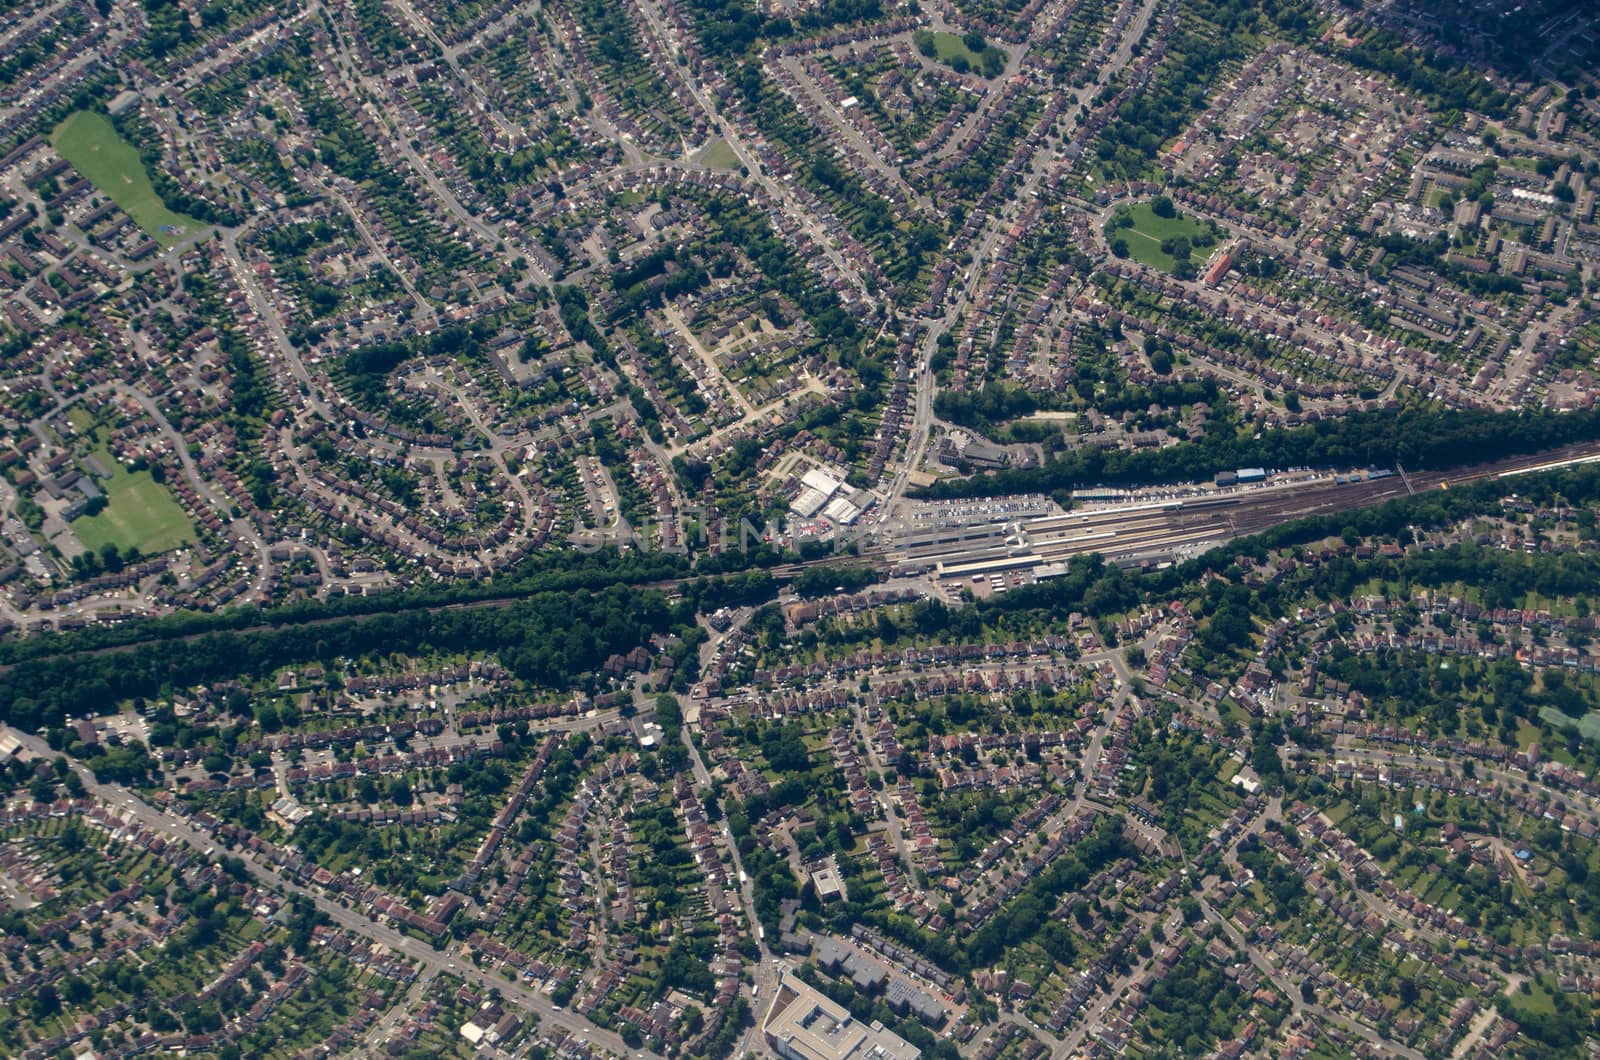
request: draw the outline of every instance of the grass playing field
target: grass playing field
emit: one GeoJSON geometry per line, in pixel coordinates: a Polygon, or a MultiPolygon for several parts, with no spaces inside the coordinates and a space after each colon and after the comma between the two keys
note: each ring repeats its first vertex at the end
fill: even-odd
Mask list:
{"type": "Polygon", "coordinates": [[[194,219],[168,209],[154,190],[136,149],[121,137],[108,118],[96,112],[78,111],[57,127],[51,137],[52,145],[79,172],[116,203],[143,230],[164,245],[170,245],[204,225],[194,219]]]}
{"type": "Polygon", "coordinates": [[[152,478],[149,471],[130,472],[102,449],[97,455],[112,472],[111,478],[97,481],[109,502],[99,515],[81,517],[72,523],[72,529],[86,549],[97,551],[107,542],[114,543],[119,550],[135,547],[148,556],[176,548],[193,540],[193,528],[186,514],[166,489],[152,478]]]}

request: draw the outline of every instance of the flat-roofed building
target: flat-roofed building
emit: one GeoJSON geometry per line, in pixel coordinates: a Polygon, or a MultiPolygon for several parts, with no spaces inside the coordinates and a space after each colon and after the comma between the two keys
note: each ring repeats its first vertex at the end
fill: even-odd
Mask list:
{"type": "Polygon", "coordinates": [[[850,1013],[786,971],[781,979],[771,1007],[763,1021],[762,1030],[768,1046],[785,1060],[914,1060],[921,1055],[919,1050],[877,1023],[865,1024],[855,1019],[850,1013]]]}
{"type": "Polygon", "coordinates": [[[831,855],[825,864],[812,871],[811,880],[818,900],[825,903],[835,900],[847,900],[847,890],[843,880],[831,855]]]}

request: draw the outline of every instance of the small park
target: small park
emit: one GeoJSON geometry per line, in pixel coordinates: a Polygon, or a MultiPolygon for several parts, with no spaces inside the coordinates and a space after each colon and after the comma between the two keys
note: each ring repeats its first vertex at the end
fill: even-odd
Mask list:
{"type": "Polygon", "coordinates": [[[136,148],[121,136],[108,117],[95,111],[78,111],[54,129],[51,140],[56,151],[99,190],[110,198],[146,233],[165,246],[173,245],[189,233],[203,226],[201,222],[169,209],[157,193],[136,148]]]}
{"type": "Polygon", "coordinates": [[[1210,247],[1215,245],[1220,235],[1214,224],[1181,214],[1166,195],[1145,202],[1119,205],[1106,223],[1105,234],[1112,254],[1120,258],[1129,258],[1185,279],[1194,277],[1198,267],[1196,261],[1203,262],[1210,247]]]}

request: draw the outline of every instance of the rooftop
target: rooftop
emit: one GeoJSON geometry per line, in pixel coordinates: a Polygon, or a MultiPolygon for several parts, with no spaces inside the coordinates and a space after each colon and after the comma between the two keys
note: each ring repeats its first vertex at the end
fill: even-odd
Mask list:
{"type": "Polygon", "coordinates": [[[763,1023],[763,1032],[770,1047],[790,1060],[912,1060],[920,1055],[919,1050],[877,1024],[862,1024],[843,1009],[786,971],[763,1023]]]}

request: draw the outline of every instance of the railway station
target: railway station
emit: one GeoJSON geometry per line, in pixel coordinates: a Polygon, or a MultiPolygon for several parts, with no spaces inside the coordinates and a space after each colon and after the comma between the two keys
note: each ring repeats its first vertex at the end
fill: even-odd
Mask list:
{"type": "Polygon", "coordinates": [[[1218,474],[1212,483],[1144,490],[1087,489],[1074,491],[1071,510],[1038,496],[996,499],[986,504],[955,507],[948,505],[921,505],[888,534],[884,557],[898,575],[926,575],[952,589],[967,587],[982,596],[1059,574],[1073,556],[1098,553],[1115,562],[1131,565],[1172,562],[1239,537],[1298,517],[1381,501],[1408,491],[1408,485],[1391,470],[1377,469],[1338,474],[1244,468],[1218,474]]]}

